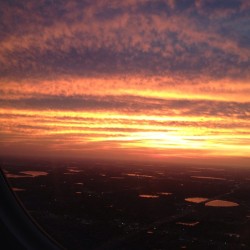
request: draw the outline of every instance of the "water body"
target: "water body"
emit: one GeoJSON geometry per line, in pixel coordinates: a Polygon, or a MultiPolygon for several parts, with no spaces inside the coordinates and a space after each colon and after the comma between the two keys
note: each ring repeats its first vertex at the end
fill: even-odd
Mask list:
{"type": "Polygon", "coordinates": [[[165,175],[165,173],[163,172],[156,172],[156,174],[161,175],[165,175]]]}
{"type": "Polygon", "coordinates": [[[226,170],[225,169],[217,168],[211,168],[207,167],[209,168],[196,168],[194,169],[203,170],[208,170],[221,172],[226,170]]]}
{"type": "Polygon", "coordinates": [[[23,178],[32,177],[30,176],[24,175],[20,175],[16,174],[6,173],[6,176],[9,178],[15,178],[15,179],[19,178],[23,178]]]}
{"type": "Polygon", "coordinates": [[[147,198],[152,199],[159,198],[159,195],[154,195],[146,194],[142,194],[138,196],[141,198],[147,198]]]}
{"type": "Polygon", "coordinates": [[[153,234],[154,232],[150,230],[146,232],[148,233],[146,234],[153,234]]]}
{"type": "Polygon", "coordinates": [[[205,179],[218,180],[227,180],[224,178],[217,177],[205,176],[191,176],[191,178],[201,179],[205,179]]]}
{"type": "Polygon", "coordinates": [[[213,200],[211,201],[210,201],[206,203],[205,202],[205,206],[218,207],[234,207],[239,206],[239,204],[234,202],[223,200],[213,200]]]}
{"type": "Polygon", "coordinates": [[[190,227],[198,225],[200,222],[196,221],[194,222],[176,222],[176,224],[181,225],[188,226],[192,226],[190,227]]]}
{"type": "Polygon", "coordinates": [[[159,192],[156,194],[166,196],[172,195],[172,193],[166,192],[159,192]]]}
{"type": "Polygon", "coordinates": [[[188,198],[187,198],[184,200],[190,202],[195,203],[200,203],[204,202],[208,200],[208,198],[200,197],[190,197],[188,198]]]}
{"type": "Polygon", "coordinates": [[[228,235],[229,237],[238,238],[236,239],[240,238],[240,235],[235,233],[227,233],[229,234],[225,234],[228,235]]]}
{"type": "Polygon", "coordinates": [[[45,176],[49,174],[47,172],[39,171],[23,171],[19,173],[22,173],[29,176],[30,177],[32,177],[45,176]]]}
{"type": "Polygon", "coordinates": [[[124,175],[127,175],[125,176],[138,177],[149,178],[153,178],[154,176],[140,174],[134,173],[129,173],[124,175]]]}
{"type": "Polygon", "coordinates": [[[68,171],[74,173],[79,173],[83,171],[75,168],[68,168],[68,171]]]}
{"type": "Polygon", "coordinates": [[[49,174],[47,172],[39,171],[23,171],[18,174],[5,173],[7,174],[5,175],[9,178],[30,178],[40,176],[45,176],[49,174]]]}

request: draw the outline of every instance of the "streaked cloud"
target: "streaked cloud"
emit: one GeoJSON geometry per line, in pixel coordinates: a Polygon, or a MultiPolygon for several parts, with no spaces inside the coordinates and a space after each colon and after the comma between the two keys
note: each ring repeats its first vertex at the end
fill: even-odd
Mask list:
{"type": "Polygon", "coordinates": [[[229,117],[243,119],[250,119],[250,102],[240,103],[242,102],[231,102],[221,101],[201,100],[179,99],[164,99],[136,96],[92,96],[94,95],[86,96],[83,95],[79,96],[44,96],[40,95],[40,97],[13,99],[0,99],[0,104],[2,108],[34,110],[60,110],[65,111],[69,110],[74,111],[93,111],[95,112],[108,110],[126,114],[145,113],[158,115],[179,116],[192,116],[215,117],[217,116],[222,118],[229,117]]]}

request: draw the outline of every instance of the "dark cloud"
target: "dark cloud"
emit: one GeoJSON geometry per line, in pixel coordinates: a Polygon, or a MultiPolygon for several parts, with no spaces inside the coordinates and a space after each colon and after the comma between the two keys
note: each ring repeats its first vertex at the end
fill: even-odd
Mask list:
{"type": "Polygon", "coordinates": [[[215,117],[213,116],[224,117],[232,117],[232,119],[238,118],[243,119],[249,119],[250,107],[250,102],[245,103],[202,100],[189,100],[185,99],[177,100],[166,100],[154,98],[146,98],[135,96],[57,96],[39,96],[39,97],[15,99],[9,100],[4,99],[0,100],[1,107],[6,107],[18,109],[37,110],[57,110],[86,111],[96,111],[100,110],[104,111],[106,110],[127,113],[148,113],[160,115],[173,115],[177,109],[179,115],[188,116],[215,117]]]}
{"type": "Polygon", "coordinates": [[[36,77],[42,78],[51,75],[57,75],[66,74],[70,75],[127,74],[183,74],[187,77],[191,74],[203,74],[212,77],[221,77],[225,76],[238,77],[249,77],[249,26],[248,7],[243,7],[243,1],[130,1],[123,3],[118,1],[71,1],[2,1],[0,7],[2,11],[0,19],[1,28],[0,53],[0,76],[5,77],[12,76],[29,78],[36,77]]]}

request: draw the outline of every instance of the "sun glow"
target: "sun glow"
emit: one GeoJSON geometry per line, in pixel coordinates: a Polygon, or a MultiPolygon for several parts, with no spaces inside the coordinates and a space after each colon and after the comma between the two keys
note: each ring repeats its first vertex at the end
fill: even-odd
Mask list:
{"type": "Polygon", "coordinates": [[[2,108],[0,111],[2,128],[2,133],[6,134],[2,139],[2,143],[6,149],[21,144],[28,148],[30,144],[40,152],[42,147],[51,152],[60,152],[81,154],[103,152],[110,154],[117,150],[122,154],[136,154],[136,157],[144,157],[145,154],[152,157],[168,158],[172,156],[179,157],[177,156],[194,157],[199,151],[199,157],[206,156],[246,156],[250,150],[250,143],[249,123],[247,120],[239,118],[231,119],[229,125],[227,116],[201,115],[183,115],[183,109],[179,110],[180,114],[176,115],[164,115],[158,114],[153,110],[145,114],[144,111],[131,112],[127,111],[79,111],[57,110],[35,110],[2,108]]]}

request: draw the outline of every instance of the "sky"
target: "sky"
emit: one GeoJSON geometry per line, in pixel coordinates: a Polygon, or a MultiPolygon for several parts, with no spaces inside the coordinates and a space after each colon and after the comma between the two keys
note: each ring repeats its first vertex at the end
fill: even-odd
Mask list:
{"type": "Polygon", "coordinates": [[[183,162],[212,162],[216,164],[227,164],[250,165],[250,0],[170,0],[166,1],[154,0],[128,0],[124,1],[112,0],[46,0],[28,1],[7,0],[0,3],[0,156],[34,156],[127,159],[136,160],[153,160],[183,162]]]}

